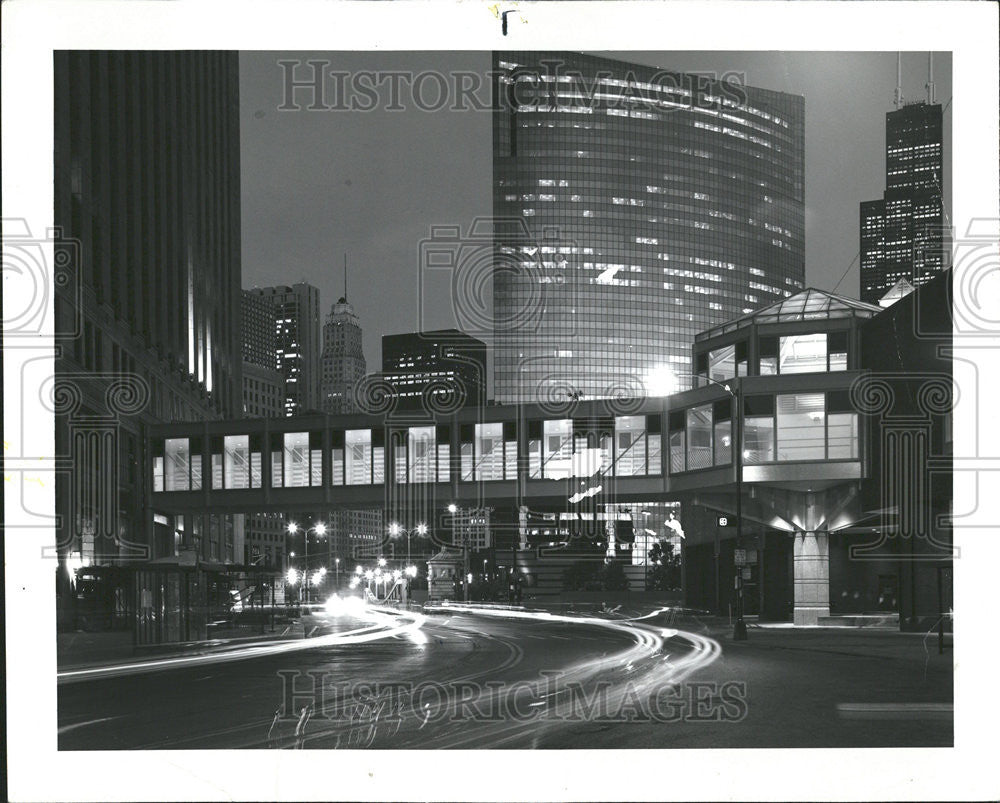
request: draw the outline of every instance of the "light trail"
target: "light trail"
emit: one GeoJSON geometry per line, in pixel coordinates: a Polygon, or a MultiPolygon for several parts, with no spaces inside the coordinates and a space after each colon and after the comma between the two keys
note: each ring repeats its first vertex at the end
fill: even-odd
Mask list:
{"type": "Polygon", "coordinates": [[[427,617],[419,613],[366,606],[353,615],[371,618],[376,624],[344,632],[294,640],[254,642],[236,648],[206,653],[63,671],[57,673],[57,684],[70,683],[218,663],[266,657],[303,650],[365,643],[401,635],[416,637],[427,617]]]}

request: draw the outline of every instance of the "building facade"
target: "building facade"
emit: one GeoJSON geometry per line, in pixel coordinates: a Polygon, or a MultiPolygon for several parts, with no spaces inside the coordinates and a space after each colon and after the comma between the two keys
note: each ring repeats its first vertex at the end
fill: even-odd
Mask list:
{"type": "Polygon", "coordinates": [[[799,291],[804,284],[804,101],[802,97],[586,55],[562,52],[494,52],[493,185],[495,398],[503,402],[644,394],[664,369],[684,370],[696,332],[799,291]]]}
{"type": "Polygon", "coordinates": [[[451,329],[382,336],[382,377],[393,386],[400,407],[407,408],[419,407],[436,399],[445,406],[454,401],[457,406],[478,406],[486,402],[486,380],[487,360],[485,343],[456,329],[451,329]]]}
{"type": "Polygon", "coordinates": [[[275,307],[275,366],[285,379],[285,393],[284,414],[289,416],[319,409],[320,389],[320,304],[318,288],[303,282],[289,286],[278,286],[250,289],[249,293],[270,301],[275,307]]]}
{"type": "Polygon", "coordinates": [[[860,242],[861,262],[860,295],[862,300],[875,304],[902,279],[916,287],[930,280],[945,267],[945,254],[943,191],[943,117],[941,104],[918,102],[908,103],[886,115],[886,140],[885,144],[886,188],[882,198],[862,203],[860,207],[860,242]]]}
{"type": "MultiPolygon", "coordinates": [[[[239,563],[243,556],[243,517],[237,514],[177,516],[153,515],[149,488],[137,468],[146,459],[144,431],[152,424],[171,421],[197,421],[231,416],[242,407],[240,339],[240,174],[238,58],[233,52],[56,52],[54,56],[54,217],[69,279],[55,284],[56,351],[54,387],[57,452],[70,466],[56,478],[59,624],[71,626],[75,613],[73,587],[82,566],[100,580],[103,571],[187,556],[212,563],[239,563]]],[[[115,596],[115,617],[128,606],[122,585],[115,596]]]]}
{"type": "Polygon", "coordinates": [[[323,411],[336,414],[356,412],[358,408],[355,397],[356,388],[366,375],[366,363],[363,351],[363,333],[358,316],[346,297],[341,297],[332,307],[323,329],[323,344],[321,360],[321,391],[323,411]]]}

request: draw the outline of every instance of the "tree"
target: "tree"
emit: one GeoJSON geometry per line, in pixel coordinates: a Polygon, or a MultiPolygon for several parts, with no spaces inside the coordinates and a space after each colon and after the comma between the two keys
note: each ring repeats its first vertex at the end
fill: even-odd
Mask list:
{"type": "Polygon", "coordinates": [[[648,552],[649,562],[653,565],[653,569],[647,574],[647,590],[666,591],[677,589],[681,584],[681,556],[675,553],[672,542],[661,540],[656,542],[648,552]]]}
{"type": "Polygon", "coordinates": [[[602,573],[603,586],[605,591],[619,591],[628,589],[629,582],[622,565],[619,561],[612,561],[604,565],[602,573]]]}

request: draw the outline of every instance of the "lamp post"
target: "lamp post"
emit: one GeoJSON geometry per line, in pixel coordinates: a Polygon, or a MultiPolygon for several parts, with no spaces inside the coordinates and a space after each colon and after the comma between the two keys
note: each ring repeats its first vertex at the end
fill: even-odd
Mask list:
{"type": "MultiPolygon", "coordinates": [[[[464,601],[469,602],[469,555],[467,539],[467,528],[462,526],[463,573],[464,601]]],[[[458,511],[458,506],[452,503],[448,505],[448,510],[452,515],[452,540],[454,543],[454,538],[455,516],[458,511]]]]}
{"type": "MultiPolygon", "coordinates": [[[[304,594],[304,600],[308,605],[310,596],[309,587],[308,546],[309,540],[309,532],[313,531],[322,538],[326,533],[326,526],[323,522],[319,522],[313,528],[304,528],[303,584],[304,594]]],[[[287,530],[288,534],[293,535],[297,533],[299,528],[296,522],[292,521],[287,526],[287,530]]]]}
{"type": "Polygon", "coordinates": [[[425,536],[428,530],[426,524],[421,522],[415,528],[407,529],[402,528],[398,522],[391,522],[389,529],[390,537],[396,538],[405,533],[407,538],[406,566],[410,565],[411,560],[410,543],[410,536],[414,531],[421,537],[425,536]]]}
{"type": "Polygon", "coordinates": [[[337,591],[339,592],[339,569],[340,559],[339,557],[334,560],[335,566],[335,582],[337,591]]]}
{"type": "MultiPolygon", "coordinates": [[[[723,389],[731,396],[735,408],[732,423],[732,437],[736,478],[736,550],[743,550],[742,510],[743,441],[743,412],[741,400],[742,392],[742,384],[739,377],[735,377],[730,383],[723,383],[703,375],[689,374],[675,374],[671,371],[673,378],[684,375],[705,381],[723,389]]],[[[747,640],[747,629],[744,618],[742,565],[737,567],[735,583],[737,593],[736,600],[736,616],[733,635],[734,640],[747,640]]]]}

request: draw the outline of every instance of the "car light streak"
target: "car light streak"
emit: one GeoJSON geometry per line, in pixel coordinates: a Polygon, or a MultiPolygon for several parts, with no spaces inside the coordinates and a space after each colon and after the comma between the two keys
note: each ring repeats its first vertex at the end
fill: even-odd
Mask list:
{"type": "Polygon", "coordinates": [[[59,684],[97,679],[216,663],[257,658],[310,649],[366,643],[402,634],[410,636],[419,631],[425,620],[424,615],[419,613],[367,606],[355,615],[373,620],[375,624],[349,631],[324,635],[312,638],[273,642],[255,642],[243,645],[238,648],[194,655],[190,655],[64,671],[56,673],[59,684]]]}

